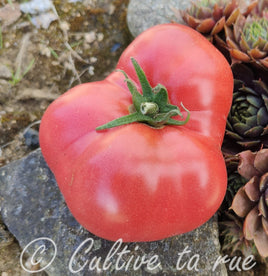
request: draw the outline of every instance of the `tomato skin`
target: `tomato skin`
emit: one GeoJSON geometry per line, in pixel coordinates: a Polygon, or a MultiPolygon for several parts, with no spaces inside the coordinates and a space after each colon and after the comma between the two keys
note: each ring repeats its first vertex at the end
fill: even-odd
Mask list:
{"type": "Polygon", "coordinates": [[[227,180],[225,164],[221,152],[221,148],[226,122],[232,99],[233,78],[229,65],[221,54],[202,36],[188,27],[176,24],[162,24],[147,30],[134,40],[124,52],[119,60],[117,68],[124,70],[140,89],[137,77],[130,60],[131,56],[136,59],[145,72],[151,85],[156,86],[159,82],[167,88],[171,104],[179,105],[181,101],[191,112],[190,121],[184,126],[167,126],[157,129],[141,123],[135,123],[97,132],[95,128],[114,119],[129,114],[128,108],[133,102],[121,72],[115,71],[103,81],[79,85],[64,94],[51,104],[43,116],[40,128],[40,143],[43,155],[54,174],[68,206],[76,219],[89,231],[105,239],[114,240],[121,238],[125,241],[154,241],[190,231],[207,221],[218,209],[223,199],[226,190],[227,180]]]}
{"type": "Polygon", "coordinates": [[[144,241],[162,239],[169,235],[184,233],[197,227],[213,215],[210,211],[218,208],[226,189],[226,179],[225,166],[219,152],[216,148],[209,149],[203,137],[189,137],[188,133],[181,131],[176,128],[157,130],[145,125],[135,124],[119,128],[112,134],[102,139],[95,139],[77,161],[78,166],[75,171],[72,184],[68,192],[66,199],[73,214],[80,221],[84,221],[83,225],[97,235],[114,241],[120,237],[125,241],[134,240],[144,241]],[[215,163],[215,158],[221,160],[221,163],[215,163]]]}

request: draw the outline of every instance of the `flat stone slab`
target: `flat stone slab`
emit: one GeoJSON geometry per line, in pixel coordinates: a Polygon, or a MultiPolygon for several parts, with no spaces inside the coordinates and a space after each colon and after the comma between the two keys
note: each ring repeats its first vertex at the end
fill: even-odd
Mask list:
{"type": "Polygon", "coordinates": [[[151,27],[158,24],[169,23],[173,21],[184,24],[184,22],[180,15],[178,11],[180,9],[184,10],[189,6],[192,1],[188,0],[180,0],[182,1],[174,0],[145,0],[141,1],[137,0],[130,0],[128,7],[127,19],[128,27],[132,35],[135,37],[142,32],[151,27]]]}
{"type": "MultiPolygon", "coordinates": [[[[69,211],[62,196],[52,173],[43,159],[40,148],[22,159],[14,162],[0,169],[0,207],[3,221],[11,233],[15,236],[23,250],[22,256],[28,253],[28,260],[34,259],[49,275],[57,276],[62,275],[82,275],[193,275],[217,275],[222,276],[227,275],[225,267],[220,265],[213,270],[214,265],[219,255],[218,227],[217,220],[215,216],[208,222],[199,228],[189,233],[155,242],[129,243],[112,242],[97,237],[87,231],[77,222],[69,211]],[[97,270],[96,263],[100,262],[97,270]],[[141,266],[142,257],[144,262],[141,266]]],[[[22,266],[27,269],[27,265],[22,261],[22,266]]]]}

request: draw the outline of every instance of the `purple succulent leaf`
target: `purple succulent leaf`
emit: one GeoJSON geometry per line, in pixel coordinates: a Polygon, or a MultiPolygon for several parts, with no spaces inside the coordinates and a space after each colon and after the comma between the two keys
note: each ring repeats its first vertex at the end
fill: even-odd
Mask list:
{"type": "Polygon", "coordinates": [[[250,50],[250,47],[247,42],[243,33],[241,35],[241,41],[240,39],[239,44],[241,48],[244,52],[246,52],[250,50]]]}
{"type": "Polygon", "coordinates": [[[263,149],[259,151],[258,151],[255,158],[254,163],[254,167],[262,174],[268,172],[268,149],[263,149]]]}
{"type": "Polygon", "coordinates": [[[200,19],[204,19],[208,18],[212,16],[212,13],[211,8],[207,7],[201,7],[203,8],[198,7],[197,10],[196,17],[200,19]]]}
{"type": "Polygon", "coordinates": [[[223,7],[221,7],[216,3],[213,8],[212,15],[213,19],[216,21],[221,20],[219,19],[224,18],[223,15],[223,7]]]}
{"type": "Polygon", "coordinates": [[[239,9],[237,8],[235,9],[234,9],[228,18],[226,22],[226,27],[229,26],[231,26],[236,20],[240,13],[239,9]]]}
{"type": "Polygon", "coordinates": [[[268,257],[268,237],[266,233],[262,227],[260,227],[258,231],[254,233],[254,242],[259,253],[262,257],[268,257]]]}
{"type": "Polygon", "coordinates": [[[258,0],[253,0],[255,1],[251,1],[249,5],[246,5],[247,2],[245,1],[239,1],[240,5],[241,12],[243,15],[247,15],[251,13],[252,10],[257,6],[258,2],[258,0]],[[244,3],[244,7],[243,9],[243,5],[244,3]]]}
{"type": "MultiPolygon", "coordinates": [[[[239,62],[250,62],[251,59],[248,54],[245,53],[240,50],[233,47],[234,48],[229,49],[230,53],[231,57],[232,55],[233,61],[234,63],[237,60],[239,60],[239,62]]],[[[228,44],[229,45],[231,45],[230,41],[228,44]]]]}
{"type": "Polygon", "coordinates": [[[217,22],[213,28],[211,32],[211,35],[215,35],[220,32],[223,28],[225,23],[225,17],[223,17],[218,21],[217,22]]]}
{"type": "Polygon", "coordinates": [[[262,194],[259,201],[258,206],[259,211],[261,215],[267,219],[268,217],[268,209],[265,202],[265,198],[264,194],[262,194]]]}
{"type": "Polygon", "coordinates": [[[266,68],[268,69],[268,57],[266,57],[264,58],[259,60],[260,65],[261,65],[266,68]]]}
{"type": "MultiPolygon", "coordinates": [[[[264,195],[264,199],[266,207],[268,208],[268,189],[266,189],[264,195]]],[[[266,183],[266,187],[268,184],[268,174],[267,172],[266,183]]]]}
{"type": "Polygon", "coordinates": [[[244,188],[246,193],[248,197],[251,201],[256,202],[260,199],[261,193],[259,189],[259,178],[258,176],[254,176],[245,184],[244,188]]]}
{"type": "Polygon", "coordinates": [[[268,234],[268,223],[267,218],[266,220],[263,216],[262,219],[262,226],[266,234],[267,236],[268,234]]]}
{"type": "Polygon", "coordinates": [[[258,42],[254,43],[252,47],[254,47],[254,48],[247,52],[249,56],[253,59],[259,59],[264,58],[267,54],[266,52],[260,51],[257,47],[259,46],[257,45],[256,44],[261,41],[256,41],[258,42]]]}
{"type": "Polygon", "coordinates": [[[261,227],[261,218],[259,215],[258,208],[256,205],[248,214],[245,219],[243,227],[243,231],[244,235],[247,240],[252,240],[254,237],[255,232],[261,227]]]}
{"type": "Polygon", "coordinates": [[[260,179],[259,188],[262,193],[267,191],[268,189],[268,172],[264,174],[260,179]]]}
{"type": "Polygon", "coordinates": [[[196,30],[201,33],[209,33],[211,30],[215,25],[215,21],[211,18],[209,18],[202,20],[202,22],[197,26],[196,30]]]}
{"type": "Polygon", "coordinates": [[[233,26],[233,30],[235,41],[240,41],[241,35],[242,32],[241,32],[245,23],[245,21],[246,21],[244,16],[240,14],[237,18],[235,24],[233,26]]]}
{"type": "Polygon", "coordinates": [[[224,8],[223,13],[225,17],[229,17],[231,14],[234,9],[235,11],[236,6],[237,8],[237,2],[235,0],[231,0],[233,1],[228,2],[226,6],[224,8]]]}
{"type": "MultiPolygon", "coordinates": [[[[230,27],[228,27],[229,23],[228,20],[230,19],[230,17],[227,21],[225,26],[224,27],[225,35],[227,44],[229,47],[238,49],[239,48],[234,41],[235,40],[234,35],[230,27]]],[[[237,16],[237,14],[234,15],[237,16]]]]}
{"type": "Polygon", "coordinates": [[[242,176],[248,180],[252,178],[254,176],[259,176],[260,174],[258,170],[254,167],[254,162],[256,154],[249,150],[239,153],[240,161],[238,168],[238,173],[242,176]]]}
{"type": "Polygon", "coordinates": [[[247,195],[244,188],[245,187],[241,187],[236,194],[233,199],[232,204],[230,208],[231,209],[239,216],[241,217],[245,217],[256,204],[256,203],[250,200],[247,195]]]}
{"type": "Polygon", "coordinates": [[[267,41],[263,48],[264,51],[268,51],[268,43],[267,41]]]}

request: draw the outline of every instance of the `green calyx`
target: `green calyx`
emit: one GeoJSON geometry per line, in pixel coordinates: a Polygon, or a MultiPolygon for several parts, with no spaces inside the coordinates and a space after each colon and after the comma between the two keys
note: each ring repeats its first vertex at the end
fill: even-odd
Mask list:
{"type": "Polygon", "coordinates": [[[175,125],[179,126],[184,125],[189,121],[190,117],[190,113],[181,102],[181,107],[187,112],[187,116],[184,120],[180,121],[170,118],[178,115],[182,118],[184,118],[178,106],[173,105],[169,104],[168,95],[166,88],[160,84],[153,88],[150,85],[144,72],[135,59],[131,58],[132,63],[135,69],[137,75],[140,82],[143,94],[140,94],[136,87],[134,83],[127,75],[124,71],[120,70],[124,75],[130,92],[132,94],[133,104],[133,108],[134,112],[122,117],[116,119],[96,128],[96,130],[102,130],[122,125],[129,124],[134,122],[138,122],[145,123],[153,127],[160,127],[164,125],[175,125]]]}

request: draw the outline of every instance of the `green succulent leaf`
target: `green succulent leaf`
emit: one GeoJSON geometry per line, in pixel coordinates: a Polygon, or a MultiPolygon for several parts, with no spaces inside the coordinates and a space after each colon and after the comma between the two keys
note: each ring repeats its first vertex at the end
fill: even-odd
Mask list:
{"type": "Polygon", "coordinates": [[[237,144],[241,145],[244,148],[250,148],[258,146],[261,142],[261,140],[260,139],[256,139],[254,140],[249,140],[237,141],[237,144]]]}
{"type": "Polygon", "coordinates": [[[231,116],[232,124],[233,125],[241,123],[240,122],[240,121],[237,117],[233,116],[232,118],[231,116]]]}
{"type": "Polygon", "coordinates": [[[243,134],[250,129],[250,126],[247,125],[242,123],[236,123],[238,124],[234,124],[233,126],[236,131],[240,134],[243,134]]]}
{"type": "Polygon", "coordinates": [[[262,93],[262,98],[264,102],[266,108],[268,111],[268,96],[267,96],[263,94],[262,93]]]}
{"type": "Polygon", "coordinates": [[[252,127],[256,126],[257,122],[257,116],[253,116],[246,118],[246,124],[251,127],[252,127]]]}
{"type": "Polygon", "coordinates": [[[242,93],[236,93],[238,94],[234,95],[234,98],[235,102],[244,102],[246,99],[246,94],[242,95],[240,94],[242,93]]]}
{"type": "Polygon", "coordinates": [[[259,125],[266,126],[268,123],[268,113],[266,108],[264,107],[260,108],[260,109],[257,114],[257,124],[259,125]]]}
{"type": "Polygon", "coordinates": [[[249,95],[248,94],[247,99],[248,103],[252,105],[258,109],[263,105],[263,102],[261,98],[249,95]]]}
{"type": "Polygon", "coordinates": [[[248,130],[244,132],[244,135],[247,137],[256,137],[260,136],[263,131],[263,127],[261,126],[256,126],[252,128],[251,128],[248,130]]]}
{"type": "Polygon", "coordinates": [[[243,137],[236,133],[232,131],[226,130],[226,134],[233,139],[237,141],[242,141],[243,139],[243,137]]]}
{"type": "MultiPolygon", "coordinates": [[[[264,129],[261,135],[264,136],[268,135],[268,124],[264,129]]],[[[267,140],[266,144],[268,144],[268,138],[265,140],[267,140]]]]}
{"type": "Polygon", "coordinates": [[[258,112],[258,108],[257,108],[253,106],[249,106],[247,110],[248,113],[252,115],[254,115],[258,112]]]}

